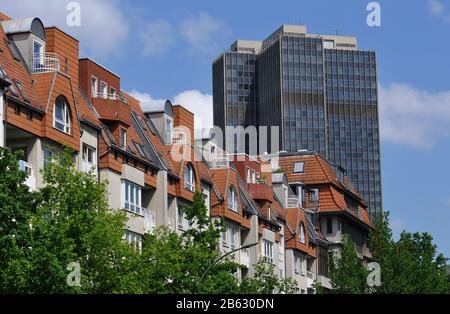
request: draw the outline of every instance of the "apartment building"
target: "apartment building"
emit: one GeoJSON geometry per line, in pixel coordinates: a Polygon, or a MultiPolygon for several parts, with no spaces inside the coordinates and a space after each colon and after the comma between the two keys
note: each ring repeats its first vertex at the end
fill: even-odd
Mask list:
{"type": "MultiPolygon", "coordinates": [[[[328,243],[328,247],[339,256],[339,249],[342,243],[342,236],[347,233],[355,244],[356,251],[363,260],[368,261],[371,257],[367,243],[369,231],[374,227],[369,217],[366,204],[360,195],[346,176],[318,154],[314,152],[305,151],[294,153],[280,153],[278,169],[286,174],[290,186],[299,198],[303,207],[315,226],[326,239],[328,243]]],[[[319,274],[326,274],[326,267],[319,265],[319,274]]]]}
{"type": "Polygon", "coordinates": [[[197,226],[184,215],[185,208],[192,204],[195,191],[203,192],[210,219],[224,219],[225,226],[220,242],[220,249],[243,267],[237,273],[238,278],[252,277],[255,273],[254,265],[260,260],[273,265],[280,278],[291,277],[296,279],[300,293],[314,293],[314,281],[331,288],[328,277],[328,250],[339,251],[340,235],[344,233],[350,234],[361,257],[367,261],[371,258],[366,244],[368,230],[372,227],[365,203],[347,178],[335,172],[332,166],[317,154],[310,152],[280,155],[278,167],[273,168],[273,161],[241,154],[229,154],[218,146],[213,132],[202,132],[199,141],[194,138],[194,114],[182,106],[172,104],[169,100],[144,112],[139,101],[121,88],[121,79],[119,75],[90,58],[79,59],[79,41],[56,27],[45,27],[39,18],[14,20],[0,13],[0,146],[25,152],[18,165],[28,174],[26,184],[33,190],[44,185],[40,170],[54,160],[64,146],[73,149],[77,169],[84,172],[90,172],[101,181],[107,181],[108,204],[110,208],[124,210],[128,217],[124,230],[124,239],[141,249],[143,235],[150,232],[157,226],[165,225],[180,233],[197,226]]]}
{"type": "Polygon", "coordinates": [[[376,55],[374,51],[360,49],[357,45],[357,38],[349,36],[340,36],[309,33],[305,25],[282,25],[262,41],[246,40],[237,40],[213,62],[212,68],[213,80],[213,102],[214,124],[224,131],[224,149],[249,152],[249,148],[254,148],[248,142],[242,143],[242,134],[237,135],[231,130],[226,132],[226,127],[280,127],[276,133],[269,128],[266,140],[264,131],[259,131],[260,153],[268,152],[275,153],[280,150],[292,152],[302,149],[314,150],[329,160],[345,169],[347,173],[366,201],[372,215],[379,214],[382,204],[380,160],[376,55]]]}

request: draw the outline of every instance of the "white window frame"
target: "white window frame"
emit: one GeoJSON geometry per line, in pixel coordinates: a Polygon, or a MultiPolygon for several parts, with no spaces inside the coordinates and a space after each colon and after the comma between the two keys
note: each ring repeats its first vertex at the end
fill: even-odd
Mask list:
{"type": "Polygon", "coordinates": [[[129,230],[125,230],[124,238],[126,242],[130,244],[134,244],[136,250],[140,253],[142,252],[142,235],[138,233],[129,230]]]}
{"type": "Polygon", "coordinates": [[[126,129],[121,127],[119,133],[120,131],[120,145],[122,149],[126,150],[127,144],[127,131],[126,129]]]}
{"type": "Polygon", "coordinates": [[[184,210],[182,206],[179,206],[178,209],[177,213],[178,225],[178,230],[183,231],[185,230],[185,221],[184,210]]]}
{"type": "Polygon", "coordinates": [[[44,52],[45,54],[44,48],[44,44],[41,42],[35,39],[33,41],[33,67],[35,70],[36,65],[39,65],[40,67],[44,67],[44,52]],[[35,47],[36,43],[40,48],[38,53],[35,52],[35,47]],[[36,54],[39,54],[39,61],[37,64],[36,62],[36,54]]]}
{"type": "Polygon", "coordinates": [[[228,239],[230,244],[230,248],[233,249],[234,249],[238,246],[236,246],[237,242],[237,226],[231,224],[227,224],[228,239]]]}
{"type": "Polygon", "coordinates": [[[186,190],[193,192],[195,192],[195,176],[192,164],[188,163],[185,168],[185,186],[186,190]],[[189,179],[187,176],[189,172],[189,179]]]}
{"type": "Polygon", "coordinates": [[[305,244],[306,243],[305,232],[304,228],[302,223],[300,223],[299,228],[299,233],[298,238],[299,236],[299,242],[303,244],[305,244]]]}
{"type": "Polygon", "coordinates": [[[91,93],[93,98],[97,98],[98,96],[98,78],[92,75],[91,76],[91,93]]]}
{"type": "Polygon", "coordinates": [[[304,173],[304,162],[302,161],[300,162],[295,162],[294,164],[294,168],[293,173],[295,174],[304,173]]]}
{"type": "Polygon", "coordinates": [[[68,103],[65,99],[61,97],[61,98],[57,97],[54,104],[53,111],[53,127],[58,130],[64,133],[69,134],[70,134],[71,130],[71,124],[70,117],[71,117],[68,103]],[[56,117],[56,108],[57,102],[58,100],[62,102],[63,106],[62,110],[63,120],[60,120],[60,119],[56,117]],[[62,125],[62,129],[57,126],[57,123],[62,125]]]}
{"type": "Polygon", "coordinates": [[[102,98],[107,99],[108,95],[108,84],[106,82],[102,81],[100,81],[100,94],[102,98]],[[104,90],[103,88],[104,86],[104,90]]]}
{"type": "Polygon", "coordinates": [[[229,237],[228,230],[228,226],[226,223],[225,228],[225,229],[226,230],[222,231],[222,235],[221,239],[222,241],[222,245],[223,247],[227,247],[228,249],[229,245],[229,237]]]}
{"type": "Polygon", "coordinates": [[[45,168],[49,165],[47,164],[53,163],[55,159],[55,155],[53,151],[49,149],[44,147],[42,150],[43,152],[43,167],[45,168]],[[45,157],[47,153],[49,157],[50,155],[50,159],[45,157]]]}
{"type": "Polygon", "coordinates": [[[254,183],[255,185],[256,181],[256,174],[255,170],[252,169],[251,172],[252,183],[254,183]]]}
{"type": "Polygon", "coordinates": [[[137,184],[127,180],[122,180],[122,195],[123,203],[122,201],[123,208],[127,211],[140,215],[142,215],[142,209],[141,205],[142,197],[142,187],[137,184]]]}
{"type": "Polygon", "coordinates": [[[262,255],[265,262],[268,263],[273,264],[274,261],[273,256],[273,242],[263,239],[262,242],[262,255]]]}
{"type": "Polygon", "coordinates": [[[86,172],[90,171],[91,169],[97,165],[96,149],[93,147],[84,143],[82,143],[82,150],[81,154],[82,162],[82,170],[86,172]],[[89,161],[89,160],[91,156],[92,161],[89,161]]]}
{"type": "Polygon", "coordinates": [[[229,189],[228,194],[228,209],[229,209],[235,212],[238,212],[238,204],[236,191],[234,187],[232,185],[229,189]]]}
{"type": "Polygon", "coordinates": [[[247,183],[251,183],[251,171],[249,167],[247,167],[247,183]]]}

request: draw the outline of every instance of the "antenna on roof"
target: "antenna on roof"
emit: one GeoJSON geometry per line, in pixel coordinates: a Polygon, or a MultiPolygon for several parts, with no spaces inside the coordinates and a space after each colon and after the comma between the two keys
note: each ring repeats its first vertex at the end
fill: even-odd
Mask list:
{"type": "Polygon", "coordinates": [[[339,36],[340,30],[339,29],[335,29],[335,32],[336,36],[339,36]]]}

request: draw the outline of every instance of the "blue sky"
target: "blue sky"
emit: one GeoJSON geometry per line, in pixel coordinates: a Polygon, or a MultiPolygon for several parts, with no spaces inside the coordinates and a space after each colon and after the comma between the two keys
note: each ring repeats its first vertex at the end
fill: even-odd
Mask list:
{"type": "Polygon", "coordinates": [[[48,25],[57,25],[81,40],[81,56],[89,56],[121,75],[123,89],[133,92],[149,106],[162,99],[169,98],[191,109],[208,125],[211,121],[211,62],[236,39],[263,39],[282,24],[305,24],[311,33],[333,34],[338,30],[339,34],[357,36],[360,49],[374,49],[377,53],[380,91],[382,175],[384,208],[391,212],[392,226],[396,235],[403,229],[410,231],[431,232],[440,250],[450,257],[450,234],[448,224],[450,220],[450,166],[450,64],[450,3],[443,0],[400,0],[378,1],[381,6],[381,27],[368,27],[366,21],[368,0],[260,1],[209,1],[203,0],[129,1],[81,0],[81,27],[69,27],[66,23],[66,1],[57,0],[13,1],[0,0],[0,8],[13,17],[39,16],[48,25]]]}

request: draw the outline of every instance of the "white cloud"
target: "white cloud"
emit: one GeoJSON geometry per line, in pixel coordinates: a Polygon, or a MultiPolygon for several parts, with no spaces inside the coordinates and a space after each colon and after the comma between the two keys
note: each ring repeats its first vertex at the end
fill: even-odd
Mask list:
{"type": "MultiPolygon", "coordinates": [[[[195,129],[207,128],[213,126],[212,97],[212,95],[204,94],[197,90],[187,90],[189,91],[184,91],[174,96],[172,103],[181,105],[193,113],[194,113],[194,119],[195,129]]],[[[134,90],[129,94],[141,101],[141,105],[144,111],[153,109],[157,106],[159,106],[165,102],[165,99],[155,99],[148,93],[142,93],[136,90],[134,90]]]]}
{"type": "MultiPolygon", "coordinates": [[[[213,126],[212,99],[212,95],[204,94],[197,90],[188,90],[178,94],[173,97],[173,104],[181,105],[194,114],[194,125],[195,129],[209,128],[213,126]]],[[[148,93],[142,93],[134,89],[129,94],[141,102],[141,106],[144,111],[150,111],[163,104],[167,100],[154,98],[148,93]]]]}
{"type": "Polygon", "coordinates": [[[448,23],[450,23],[450,14],[447,10],[447,7],[443,4],[441,0],[429,0],[428,3],[428,7],[429,13],[433,16],[437,17],[448,23]]]}
{"type": "Polygon", "coordinates": [[[152,21],[143,26],[143,28],[138,34],[139,39],[140,39],[143,46],[142,49],[142,55],[147,56],[159,56],[164,54],[172,47],[175,42],[175,35],[172,25],[168,22],[163,20],[155,20],[157,21],[152,21]]]}
{"type": "Polygon", "coordinates": [[[116,0],[77,0],[81,8],[81,26],[76,26],[72,27],[67,25],[66,18],[69,13],[66,9],[68,3],[73,2],[70,0],[35,0],[31,1],[27,0],[0,0],[0,6],[4,12],[12,18],[40,17],[45,26],[55,25],[78,39],[80,42],[82,53],[92,54],[96,57],[102,57],[110,55],[115,55],[125,47],[124,43],[127,39],[129,28],[128,22],[123,13],[123,5],[116,0]]]}
{"type": "Polygon", "coordinates": [[[222,20],[217,19],[202,11],[198,15],[187,18],[182,21],[180,25],[180,31],[181,35],[191,46],[191,50],[194,52],[199,52],[209,54],[214,53],[221,48],[221,39],[227,38],[231,33],[230,29],[225,24],[222,20]]]}
{"type": "Polygon", "coordinates": [[[164,104],[166,100],[164,99],[156,99],[152,97],[149,93],[142,93],[134,89],[130,92],[130,95],[137,99],[141,102],[141,106],[144,112],[145,111],[150,111],[158,107],[162,104],[164,104]]]}
{"type": "Polygon", "coordinates": [[[433,93],[415,88],[406,84],[393,83],[387,88],[380,86],[380,128],[382,141],[383,140],[419,148],[430,148],[444,137],[450,136],[450,91],[433,93]]]}
{"type": "Polygon", "coordinates": [[[441,15],[444,12],[445,8],[443,4],[438,0],[429,0],[428,2],[429,10],[430,14],[437,16],[441,15]]]}
{"type": "Polygon", "coordinates": [[[204,94],[197,90],[190,90],[182,92],[174,97],[174,104],[179,104],[194,113],[195,117],[195,128],[198,129],[212,127],[213,125],[212,95],[204,94]]]}

